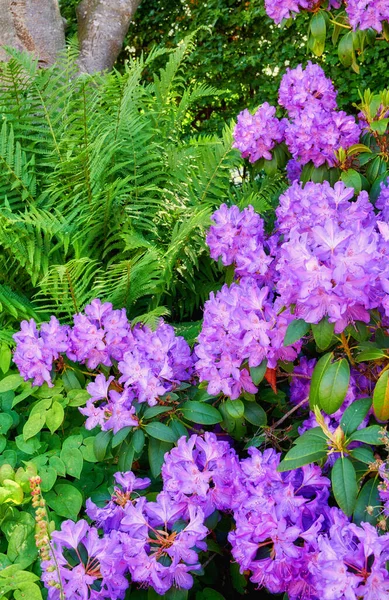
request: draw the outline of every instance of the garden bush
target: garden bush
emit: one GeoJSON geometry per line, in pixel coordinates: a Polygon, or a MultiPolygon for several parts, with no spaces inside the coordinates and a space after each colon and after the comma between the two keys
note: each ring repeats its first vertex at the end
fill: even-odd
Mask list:
{"type": "Polygon", "coordinates": [[[4,194],[2,246],[6,281],[0,289],[15,301],[4,301],[0,370],[0,478],[1,546],[0,593],[6,598],[58,599],[219,600],[267,593],[290,600],[384,600],[389,598],[389,532],[389,441],[386,427],[389,417],[389,277],[387,257],[389,253],[389,92],[362,90],[356,114],[339,109],[336,87],[318,64],[292,66],[282,75],[276,107],[266,100],[253,111],[244,109],[222,139],[182,131],[190,102],[215,90],[185,87],[184,68],[192,37],[167,55],[167,63],[150,84],[142,75],[161,51],[127,65],[125,73],[71,79],[63,65],[42,74],[28,58],[15,54],[7,69],[3,94],[12,94],[13,103],[0,102],[4,122],[0,157],[5,166],[0,181],[4,194]],[[146,271],[151,251],[156,264],[146,271]]]}

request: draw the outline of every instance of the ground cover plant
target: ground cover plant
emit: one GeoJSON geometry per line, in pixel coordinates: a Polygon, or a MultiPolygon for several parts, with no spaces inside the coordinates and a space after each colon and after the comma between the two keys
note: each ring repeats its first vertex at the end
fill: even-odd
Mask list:
{"type": "Polygon", "coordinates": [[[265,101],[253,111],[244,109],[222,139],[179,132],[189,100],[215,90],[184,88],[184,61],[192,43],[190,38],[167,58],[167,64],[151,83],[141,78],[145,62],[129,64],[124,74],[86,76],[69,84],[61,66],[40,74],[31,60],[16,54],[9,64],[7,93],[20,103],[1,104],[4,123],[1,154],[5,167],[3,217],[13,224],[3,229],[1,244],[10,302],[4,301],[0,355],[0,532],[0,597],[62,600],[115,599],[221,600],[267,593],[285,600],[383,600],[389,598],[389,468],[387,423],[389,418],[389,171],[389,92],[362,90],[356,114],[339,109],[337,88],[316,63],[288,67],[280,82],[277,107],[265,101]],[[133,269],[154,251],[156,267],[137,272],[145,288],[136,296],[133,269]],[[128,261],[125,280],[107,275],[124,260],[128,261]],[[51,220],[54,214],[65,230],[44,229],[44,215],[51,220]],[[90,260],[88,270],[71,271],[69,261],[90,260]],[[90,93],[100,113],[97,121],[86,99],[90,93]],[[107,246],[103,234],[106,202],[109,209],[107,246]],[[57,80],[62,82],[44,103],[41,97],[57,80]],[[44,288],[34,268],[44,260],[44,288]],[[192,271],[181,270],[185,256],[192,258],[192,271]],[[156,271],[164,284],[147,287],[156,271]],[[46,128],[42,140],[35,130],[37,121],[46,128]],[[173,320],[187,320],[174,327],[166,321],[170,311],[173,320]],[[111,123],[124,130],[120,144],[111,123]],[[71,225],[76,233],[63,238],[71,225]],[[20,122],[11,110],[18,106],[20,122]]]}

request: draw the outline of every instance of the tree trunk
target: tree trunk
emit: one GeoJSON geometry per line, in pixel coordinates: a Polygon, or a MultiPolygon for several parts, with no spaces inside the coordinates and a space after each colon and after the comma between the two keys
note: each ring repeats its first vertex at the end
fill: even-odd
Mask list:
{"type": "Polygon", "coordinates": [[[80,48],[79,67],[81,71],[91,73],[112,68],[122,47],[131,20],[141,0],[82,0],[77,9],[78,27],[78,33],[80,48]]]}
{"type": "MultiPolygon", "coordinates": [[[[27,50],[36,56],[42,66],[47,66],[56,61],[59,52],[65,47],[64,23],[59,10],[58,0],[0,0],[0,45],[8,45],[20,50],[27,50]]],[[[7,60],[8,56],[4,49],[0,47],[0,60],[7,60]]]]}
{"type": "MultiPolygon", "coordinates": [[[[60,14],[58,0],[0,0],[0,61],[10,58],[2,46],[10,46],[20,50],[25,50],[34,54],[38,59],[41,66],[49,66],[57,60],[59,52],[65,48],[64,21],[60,14]]],[[[78,64],[80,71],[90,73],[112,68],[122,47],[131,20],[141,0],[82,0],[77,9],[77,14],[79,29],[78,33],[80,46],[80,54],[78,64]]]]}

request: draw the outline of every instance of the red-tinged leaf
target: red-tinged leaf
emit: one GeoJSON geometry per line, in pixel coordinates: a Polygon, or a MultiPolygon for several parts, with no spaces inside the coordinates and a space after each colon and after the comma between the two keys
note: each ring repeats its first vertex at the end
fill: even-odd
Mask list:
{"type": "Polygon", "coordinates": [[[274,393],[277,394],[276,379],[276,369],[272,368],[267,368],[265,374],[265,378],[266,380],[270,385],[274,393]]]}

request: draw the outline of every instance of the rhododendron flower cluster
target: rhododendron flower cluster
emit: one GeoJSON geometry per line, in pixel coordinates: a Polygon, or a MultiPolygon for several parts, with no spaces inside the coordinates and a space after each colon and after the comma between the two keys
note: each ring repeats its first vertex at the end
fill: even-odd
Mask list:
{"type": "Polygon", "coordinates": [[[189,590],[193,584],[193,575],[201,568],[200,555],[208,549],[206,540],[209,530],[204,523],[207,514],[230,513],[236,523],[228,535],[233,555],[242,572],[249,573],[251,581],[275,593],[286,592],[291,600],[328,598],[334,600],[364,597],[373,600],[384,598],[389,585],[389,577],[384,563],[389,559],[389,534],[379,536],[375,528],[367,523],[356,526],[338,509],[328,505],[330,483],[318,466],[308,465],[283,474],[276,471],[281,456],[272,449],[261,452],[255,448],[249,448],[249,458],[240,460],[227,442],[217,440],[215,434],[207,433],[203,436],[181,437],[176,448],[166,453],[162,475],[163,489],[153,502],[137,492],[145,493],[150,480],[137,478],[132,472],[116,473],[115,478],[117,483],[110,501],[101,509],[88,500],[87,514],[103,532],[102,537],[84,521],[63,523],[60,532],[54,532],[51,547],[59,569],[54,568],[54,561],[44,561],[43,580],[49,591],[49,599],[59,599],[58,581],[62,584],[66,597],[88,599],[123,599],[130,581],[153,588],[162,596],[172,587],[189,590]]]}
{"type": "Polygon", "coordinates": [[[359,141],[361,129],[353,117],[337,109],[336,97],[337,93],[330,79],[326,77],[321,67],[309,61],[305,69],[300,65],[293,69],[288,69],[282,78],[279,90],[279,104],[287,111],[288,119],[277,120],[273,117],[276,109],[266,103],[261,106],[253,118],[247,110],[240,113],[234,133],[235,142],[234,146],[240,150],[243,157],[249,156],[252,163],[263,157],[269,161],[272,157],[270,152],[276,143],[285,140],[286,146],[294,158],[292,180],[294,180],[298,165],[302,166],[312,161],[315,167],[326,164],[333,167],[336,163],[335,152],[341,148],[348,148],[359,141]],[[261,141],[256,152],[257,138],[261,141]],[[265,139],[266,153],[262,148],[265,139]],[[258,123],[254,120],[258,114],[258,123]],[[271,113],[272,119],[268,118],[271,113]]]}
{"type": "Polygon", "coordinates": [[[51,377],[55,362],[63,355],[73,361],[86,364],[91,370],[100,365],[113,368],[114,374],[107,377],[101,373],[87,387],[90,397],[85,407],[79,410],[87,417],[86,426],[90,430],[99,425],[105,431],[111,430],[115,433],[125,427],[139,425],[135,412],[135,404],[145,402],[152,406],[158,403],[159,398],[191,378],[193,367],[193,360],[190,348],[183,338],[175,336],[173,328],[161,320],[155,332],[142,325],[131,327],[124,310],[114,310],[111,304],[95,299],[85,309],[85,314],[80,313],[74,316],[74,326],[61,326],[53,316],[49,323],[43,323],[39,332],[33,319],[21,323],[21,331],[15,334],[16,348],[14,359],[24,380],[33,379],[33,385],[42,385],[45,381],[52,387],[51,377]]]}
{"type": "Polygon", "coordinates": [[[263,157],[268,160],[272,159],[270,151],[275,147],[275,144],[283,141],[286,122],[275,117],[276,109],[265,101],[257,110],[253,116],[247,109],[239,114],[234,132],[234,142],[233,147],[239,149],[243,157],[248,157],[252,163],[263,157]]]}
{"type": "Polygon", "coordinates": [[[208,393],[216,395],[221,392],[233,399],[238,398],[243,390],[254,394],[257,390],[249,373],[249,367],[256,367],[266,358],[269,368],[274,368],[279,360],[294,361],[301,347],[301,342],[285,347],[283,343],[287,327],[294,317],[288,310],[281,312],[282,305],[273,299],[268,287],[260,287],[254,278],[243,278],[239,284],[225,285],[217,294],[211,293],[210,298],[205,304],[203,324],[195,351],[198,359],[195,365],[200,381],[208,381],[208,393]]]}
{"type": "Polygon", "coordinates": [[[234,265],[236,277],[241,280],[212,294],[205,305],[203,325],[195,351],[197,357],[196,370],[201,381],[207,381],[209,394],[223,393],[233,399],[238,398],[242,390],[252,393],[256,391],[249,372],[249,367],[256,367],[265,359],[269,368],[275,368],[278,361],[293,361],[302,346],[298,343],[284,347],[283,342],[287,327],[293,319],[302,318],[308,323],[318,324],[325,316],[335,325],[335,333],[341,333],[348,325],[357,321],[370,322],[370,310],[377,309],[389,316],[389,274],[387,257],[389,253],[388,202],[387,188],[384,183],[376,206],[381,211],[377,214],[366,192],[361,192],[353,202],[354,189],[338,181],[333,188],[327,181],[321,184],[309,182],[304,186],[296,180],[280,198],[276,214],[276,233],[265,240],[262,220],[249,207],[240,212],[236,206],[229,208],[225,205],[216,211],[207,239],[212,258],[221,258],[224,265],[234,265]],[[249,235],[252,227],[253,239],[249,235]]]}
{"type": "MultiPolygon", "coordinates": [[[[378,32],[382,31],[384,21],[389,21],[389,7],[386,0],[343,0],[328,0],[327,9],[338,8],[344,5],[345,11],[349,22],[353,30],[360,30],[373,29],[378,32]]],[[[265,7],[267,15],[278,24],[285,19],[295,18],[297,14],[304,10],[311,10],[318,4],[313,0],[265,0],[265,7]]]]}

